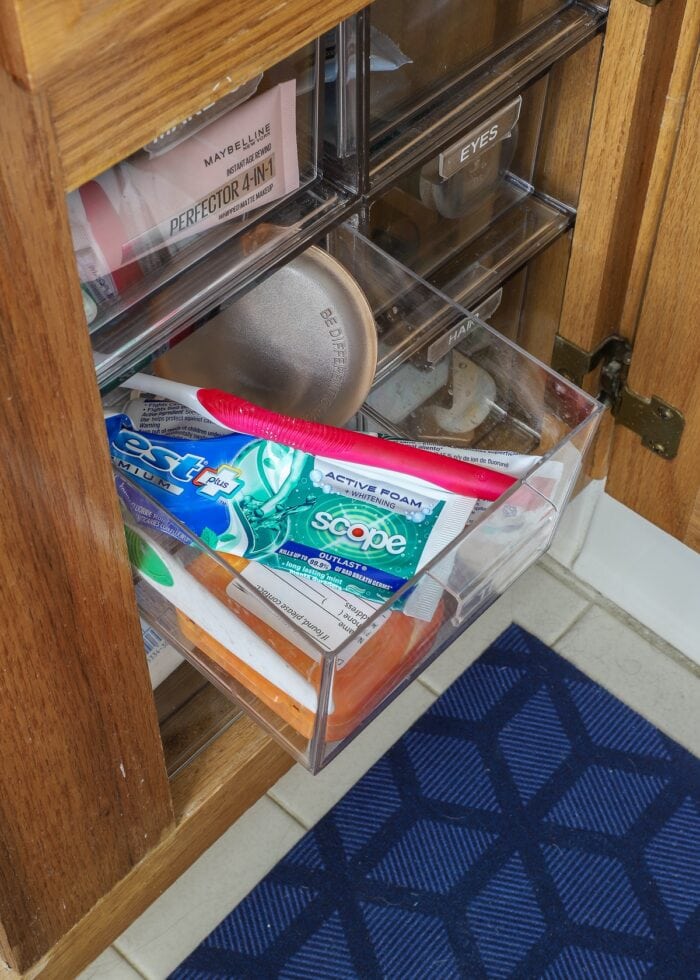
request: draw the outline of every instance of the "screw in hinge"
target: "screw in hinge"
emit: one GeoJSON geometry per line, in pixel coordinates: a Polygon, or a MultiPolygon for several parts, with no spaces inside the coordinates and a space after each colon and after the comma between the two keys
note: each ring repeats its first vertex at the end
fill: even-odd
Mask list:
{"type": "Polygon", "coordinates": [[[626,372],[625,368],[626,364],[624,355],[622,359],[614,358],[604,364],[601,373],[601,396],[605,396],[611,405],[616,405],[619,399],[621,390],[626,372]]]}
{"type": "Polygon", "coordinates": [[[653,443],[648,445],[648,448],[653,452],[658,455],[665,456],[667,451],[665,445],[661,443],[653,443]]]}
{"type": "Polygon", "coordinates": [[[658,405],[656,409],[656,414],[662,419],[666,421],[670,420],[674,417],[674,413],[669,407],[662,405],[658,405]]]}

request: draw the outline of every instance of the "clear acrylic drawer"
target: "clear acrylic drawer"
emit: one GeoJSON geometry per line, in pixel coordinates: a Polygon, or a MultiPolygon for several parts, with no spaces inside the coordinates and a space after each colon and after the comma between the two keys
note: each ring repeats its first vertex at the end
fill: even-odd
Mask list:
{"type": "Polygon", "coordinates": [[[456,279],[463,288],[479,288],[482,279],[495,266],[500,274],[504,258],[516,255],[520,261],[541,244],[544,235],[556,235],[569,224],[570,214],[550,202],[528,200],[534,192],[534,177],[548,88],[545,78],[441,147],[437,154],[402,177],[370,207],[369,232],[372,239],[420,275],[440,283],[446,292],[456,279]]]}
{"type": "Polygon", "coordinates": [[[322,137],[321,118],[337,111],[345,120],[347,103],[354,100],[355,78],[346,79],[337,62],[335,38],[348,30],[343,24],[228,94],[222,86],[210,107],[176,124],[141,150],[71,193],[68,200],[76,259],[98,382],[104,393],[164,351],[227,296],[256,282],[318,235],[321,229],[342,220],[357,198],[357,158],[352,151],[339,156],[336,146],[322,137]]]}
{"type": "Polygon", "coordinates": [[[431,0],[407,5],[401,0],[376,0],[370,7],[371,35],[370,44],[384,56],[375,55],[377,69],[370,74],[370,136],[375,143],[388,131],[394,130],[400,121],[435,100],[451,86],[568,5],[567,0],[533,0],[525,4],[517,0],[486,0],[477,4],[466,0],[431,0]]]}
{"type": "Polygon", "coordinates": [[[441,449],[470,448],[485,466],[503,466],[504,451],[520,454],[515,484],[494,503],[478,502],[467,524],[401,588],[380,604],[329,587],[311,588],[306,580],[275,579],[263,565],[215,552],[163,509],[121,469],[115,470],[133,562],[150,574],[134,571],[141,616],[213,682],[268,729],[304,765],[317,772],[548,547],[598,426],[602,406],[387,256],[349,224],[332,233],[326,245],[356,279],[370,302],[377,326],[379,356],[375,385],[351,427],[434,444],[441,449]],[[186,602],[171,602],[167,589],[154,586],[158,575],[187,584],[186,602]]]}
{"type": "MultiPolygon", "coordinates": [[[[368,140],[370,163],[370,185],[373,191],[390,186],[402,173],[440,151],[440,145],[456,138],[509,99],[513,99],[560,60],[571,55],[603,29],[606,17],[605,5],[563,0],[537,0],[526,4],[511,0],[488,0],[480,5],[460,0],[436,0],[407,7],[394,0],[378,0],[368,8],[369,29],[359,56],[365,82],[365,98],[368,105],[368,140]]],[[[347,72],[355,66],[350,54],[347,72]]]]}
{"type": "Polygon", "coordinates": [[[568,231],[574,223],[590,120],[590,96],[600,60],[600,38],[596,39],[552,65],[546,73],[475,120],[469,104],[464,106],[463,122],[370,202],[363,230],[378,245],[461,304],[470,308],[568,231]]]}
{"type": "Polygon", "coordinates": [[[243,236],[243,250],[248,255],[260,246],[267,228],[248,231],[253,223],[284,208],[284,202],[299,196],[320,174],[319,107],[323,84],[321,45],[316,40],[246,83],[226,92],[226,80],[212,95],[212,103],[191,117],[179,121],[140,150],[68,195],[68,208],[88,327],[94,336],[98,372],[111,357],[113,344],[100,342],[105,327],[228,240],[243,236]]]}

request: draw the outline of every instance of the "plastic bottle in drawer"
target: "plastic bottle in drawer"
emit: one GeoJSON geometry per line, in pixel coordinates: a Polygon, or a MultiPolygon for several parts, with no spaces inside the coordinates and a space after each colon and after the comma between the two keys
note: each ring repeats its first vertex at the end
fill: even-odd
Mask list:
{"type": "MultiPolygon", "coordinates": [[[[381,456],[381,437],[420,442],[439,454],[457,455],[485,468],[509,473],[508,487],[494,502],[476,497],[460,499],[461,518],[441,543],[410,571],[370,596],[366,581],[375,589],[374,564],[363,547],[368,540],[401,552],[399,539],[325,512],[338,491],[360,510],[385,477],[364,475],[351,482],[317,469],[308,470],[308,483],[299,489],[300,469],[295,469],[295,499],[282,499],[271,476],[275,507],[271,510],[243,491],[239,511],[248,522],[262,520],[274,547],[252,552],[230,547],[232,537],[206,526],[200,537],[177,516],[180,512],[167,488],[155,499],[152,480],[142,480],[146,445],[140,437],[118,442],[133,461],[113,452],[139,601],[144,618],[217,686],[247,710],[313,772],[321,768],[434,657],[547,548],[598,424],[602,406],[425,284],[348,225],[332,234],[328,247],[364,291],[378,325],[400,298],[405,304],[382,343],[377,379],[352,428],[376,433],[377,459],[381,456]],[[308,521],[323,552],[298,544],[308,521]],[[275,541],[284,520],[284,541],[295,540],[280,553],[275,541]],[[324,514],[308,501],[323,490],[324,514]],[[340,585],[335,566],[353,570],[340,585]],[[331,479],[346,489],[324,491],[331,479]],[[291,554],[298,571],[287,564],[291,554]]],[[[393,497],[386,518],[410,520],[420,527],[429,511],[416,511],[416,493],[393,497]]],[[[195,461],[197,474],[212,472],[206,443],[199,442],[195,461]]],[[[242,469],[224,491],[235,495],[248,479],[242,469]]],[[[427,477],[437,482],[442,462],[434,455],[427,477]]],[[[197,486],[219,491],[197,475],[197,486]]],[[[483,311],[498,305],[492,296],[483,311]]]]}
{"type": "MultiPolygon", "coordinates": [[[[217,87],[210,105],[180,121],[131,156],[69,194],[68,208],[86,316],[92,331],[98,329],[114,315],[143,298],[177,272],[197,261],[227,238],[245,233],[246,226],[313,181],[318,169],[318,133],[319,45],[315,41],[272,68],[242,84],[217,87]]],[[[248,252],[255,250],[264,227],[243,243],[248,252]]]]}

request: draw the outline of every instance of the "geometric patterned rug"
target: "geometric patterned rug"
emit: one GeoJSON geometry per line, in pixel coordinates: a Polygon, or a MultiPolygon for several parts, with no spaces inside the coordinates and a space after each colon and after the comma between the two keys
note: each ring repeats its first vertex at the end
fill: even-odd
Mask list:
{"type": "Polygon", "coordinates": [[[700,976],[700,762],[520,627],[512,625],[430,708],[170,976],[176,980],[228,978],[303,980],[435,980],[514,977],[562,980],[653,977],[683,980],[700,976]]]}

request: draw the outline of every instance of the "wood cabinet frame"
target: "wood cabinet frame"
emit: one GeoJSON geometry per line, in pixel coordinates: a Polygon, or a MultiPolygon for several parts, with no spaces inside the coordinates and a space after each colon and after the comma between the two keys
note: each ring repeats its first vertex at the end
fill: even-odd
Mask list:
{"type": "MultiPolygon", "coordinates": [[[[0,333],[2,508],[0,514],[3,695],[0,714],[0,953],[12,975],[63,977],[75,975],[292,764],[281,748],[247,720],[230,729],[168,784],[143,649],[65,211],[64,193],[142,145],[207,100],[221,77],[244,81],[362,7],[356,0],[288,0],[286,4],[232,2],[223,9],[216,0],[165,0],[154,9],[146,0],[110,0],[97,6],[39,0],[0,0],[0,333]]],[[[612,0],[560,331],[587,347],[625,316],[634,325],[647,288],[662,290],[651,258],[657,229],[668,237],[660,217],[676,146],[667,136],[669,90],[684,101],[694,62],[688,30],[697,32],[698,0],[666,0],[652,8],[633,0],[612,0]],[[609,205],[600,210],[601,188],[609,205]]]]}

